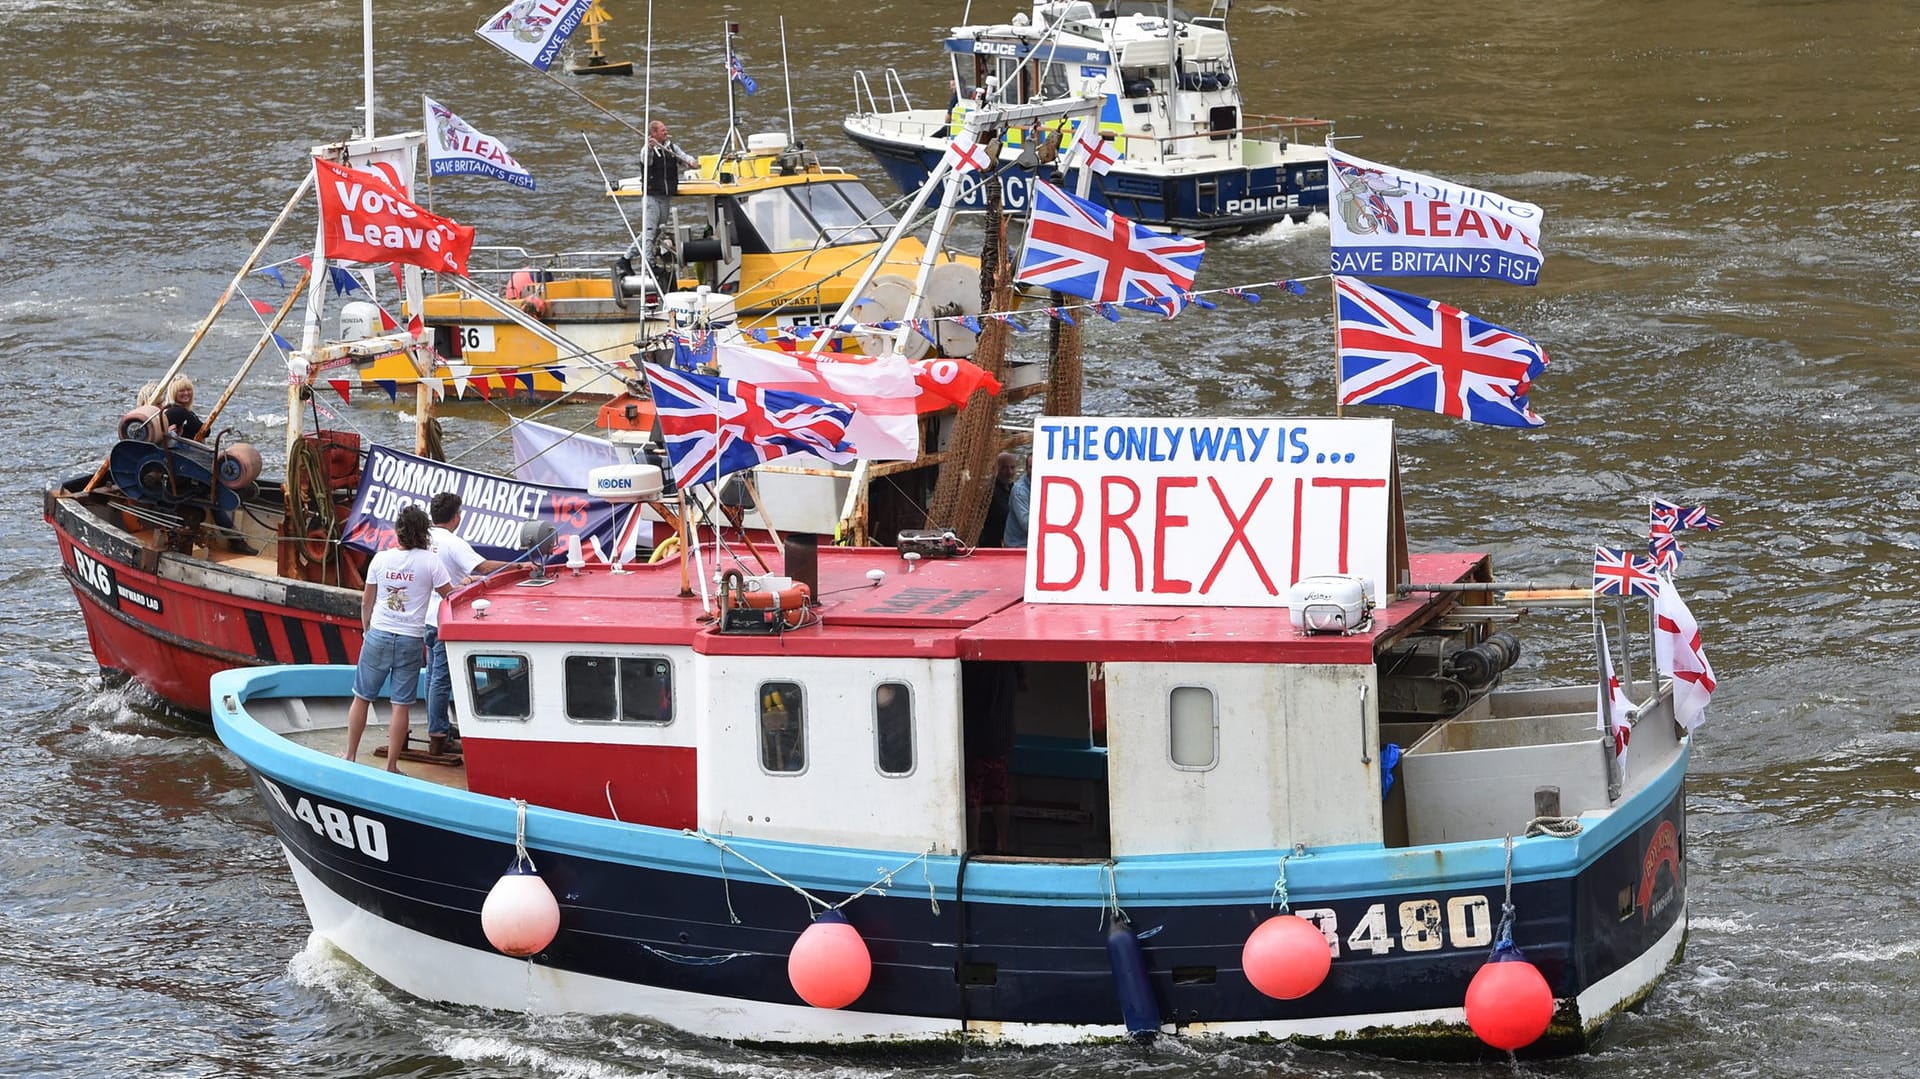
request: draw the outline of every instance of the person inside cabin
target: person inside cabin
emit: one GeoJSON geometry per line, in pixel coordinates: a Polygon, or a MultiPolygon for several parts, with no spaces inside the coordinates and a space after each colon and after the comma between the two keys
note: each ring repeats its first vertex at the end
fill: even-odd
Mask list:
{"type": "Polygon", "coordinates": [[[655,259],[655,242],[660,225],[668,219],[672,198],[677,194],[682,168],[698,168],[698,160],[672,142],[667,124],[659,119],[650,122],[645,161],[645,192],[641,235],[634,248],[629,250],[628,257],[643,257],[649,264],[655,259]]]}
{"type": "Polygon", "coordinates": [[[1002,451],[997,457],[988,508],[980,540],[980,546],[998,546],[1004,544],[1009,508],[1009,497],[1016,478],[1018,461],[1014,453],[1002,451]]]}
{"type": "Polygon", "coordinates": [[[396,546],[376,553],[368,565],[362,603],[363,641],[355,672],[344,759],[354,762],[373,702],[385,693],[391,705],[386,769],[396,772],[407,742],[410,708],[418,694],[424,651],[423,639],[429,599],[437,593],[441,598],[452,593],[451,579],[439,555],[430,550],[431,530],[427,513],[415,504],[402,508],[394,520],[396,546]]]}
{"type": "MultiPolygon", "coordinates": [[[[457,533],[462,517],[462,502],[458,493],[443,491],[432,497],[428,511],[431,523],[429,547],[440,559],[451,581],[457,586],[477,575],[489,574],[507,565],[505,561],[483,558],[457,533]]],[[[438,638],[439,598],[430,598],[424,631],[428,662],[427,701],[429,751],[436,755],[459,750],[457,736],[452,729],[450,715],[452,683],[445,645],[438,638]]]]}
{"type": "Polygon", "coordinates": [[[1028,457],[1025,468],[1013,483],[1008,493],[1006,521],[1003,537],[1003,547],[1026,547],[1028,540],[1032,457],[1028,457]]]}
{"type": "Polygon", "coordinates": [[[162,413],[163,421],[168,430],[187,440],[201,440],[204,424],[192,408],[195,395],[194,383],[184,375],[175,377],[168,385],[165,404],[162,413]]]}

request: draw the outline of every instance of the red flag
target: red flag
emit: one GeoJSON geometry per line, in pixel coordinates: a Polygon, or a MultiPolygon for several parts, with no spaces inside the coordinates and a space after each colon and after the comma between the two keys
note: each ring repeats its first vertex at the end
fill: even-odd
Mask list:
{"type": "Polygon", "coordinates": [[[430,213],[415,205],[383,178],[372,173],[358,171],[316,158],[315,163],[323,238],[323,253],[327,258],[363,262],[398,261],[437,271],[465,274],[475,230],[430,213]]]}
{"type": "Polygon", "coordinates": [[[328,384],[340,397],[344,403],[350,403],[351,381],[346,379],[330,379],[328,384]]]}
{"type": "Polygon", "coordinates": [[[964,406],[977,389],[992,395],[1000,394],[1002,384],[988,372],[967,360],[951,358],[930,358],[911,362],[920,392],[918,412],[939,411],[950,406],[964,406]]]}
{"type": "Polygon", "coordinates": [[[380,319],[383,331],[388,332],[395,330],[398,326],[397,320],[383,307],[379,308],[380,319]]]}
{"type": "Polygon", "coordinates": [[[274,306],[264,301],[255,300],[249,298],[248,302],[258,315],[271,315],[277,310],[274,306]]]}

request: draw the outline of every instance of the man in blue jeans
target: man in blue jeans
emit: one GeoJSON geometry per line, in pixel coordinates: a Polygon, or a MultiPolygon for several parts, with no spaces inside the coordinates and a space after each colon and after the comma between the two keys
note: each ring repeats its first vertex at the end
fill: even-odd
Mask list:
{"type": "MultiPolygon", "coordinates": [[[[431,501],[429,511],[431,522],[430,549],[440,558],[449,577],[456,586],[477,574],[482,576],[508,564],[503,561],[482,558],[469,543],[456,534],[462,517],[462,503],[458,494],[449,491],[436,494],[431,501]]],[[[451,676],[445,646],[439,640],[437,631],[439,602],[436,596],[428,610],[425,632],[428,661],[427,697],[429,753],[440,754],[459,749],[457,740],[452,737],[450,718],[451,676]]]]}

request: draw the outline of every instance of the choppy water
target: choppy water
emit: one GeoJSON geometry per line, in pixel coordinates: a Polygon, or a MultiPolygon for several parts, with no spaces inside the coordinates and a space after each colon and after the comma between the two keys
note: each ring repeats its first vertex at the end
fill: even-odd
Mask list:
{"type": "MultiPolygon", "coordinates": [[[[1632,543],[1647,494],[1708,504],[1728,527],[1691,545],[1683,581],[1723,683],[1698,743],[1690,809],[1694,930],[1684,962],[1594,1056],[1522,1068],[1550,1076],[1871,1076],[1919,1074],[1920,946],[1915,943],[1920,722],[1916,707],[1916,364],[1920,120],[1908,83],[1920,49],[1920,15],[1892,0],[1493,3],[1239,3],[1232,13],[1252,111],[1333,117],[1357,153],[1529,199],[1547,208],[1546,268],[1536,289],[1469,281],[1411,287],[1541,339],[1555,360],[1534,397],[1550,426],[1529,435],[1398,413],[1415,544],[1491,549],[1504,577],[1574,579],[1594,542],[1632,543]]],[[[0,1075],[886,1076],[905,1068],[751,1053],[633,1022],[538,1019],[427,1006],[397,995],[308,937],[296,893],[237,765],[203,729],[156,714],[99,684],[37,503],[44,482],[95,463],[132,388],[168,363],[298,179],[304,147],[346,133],[359,100],[359,4],[0,0],[0,35],[11,44],[0,127],[11,150],[0,222],[0,344],[11,391],[0,396],[1,472],[14,512],[0,520],[0,746],[7,818],[0,827],[0,1075]]],[[[381,131],[416,125],[423,92],[509,143],[542,183],[537,195],[474,179],[435,185],[436,208],[479,226],[482,243],[604,248],[620,232],[581,134],[620,172],[634,161],[633,136],[471,36],[491,6],[427,0],[380,12],[381,131]]],[[[897,64],[927,101],[944,97],[932,43],[961,5],[824,0],[808,5],[745,3],[659,11],[653,96],[691,146],[718,141],[720,21],[745,21],[744,57],[762,85],[748,129],[780,127],[775,16],[785,6],[801,131],[833,161],[864,165],[838,132],[855,68],[897,64]]],[[[1323,292],[1091,331],[1089,409],[1147,413],[1325,413],[1331,397],[1330,309],[1323,292]]],[[[1162,1049],[983,1056],[926,1070],[949,1076],[1415,1076],[1437,1069],[1284,1048],[1162,1049]]],[[[1202,286],[1314,274],[1324,264],[1324,225],[1215,243],[1202,286]]],[[[270,445],[285,408],[272,376],[247,385],[230,417],[270,445]]],[[[644,7],[613,0],[609,53],[643,60],[644,7]]],[[[189,371],[216,385],[229,374],[245,333],[234,319],[189,371]]],[[[575,85],[637,122],[644,92],[638,79],[575,85]]],[[[1578,655],[1530,640],[1522,678],[1578,669],[1578,655]]],[[[500,425],[485,405],[466,405],[449,424],[456,449],[500,425]]],[[[371,434],[405,438],[398,411],[355,407],[350,416],[371,434]]]]}

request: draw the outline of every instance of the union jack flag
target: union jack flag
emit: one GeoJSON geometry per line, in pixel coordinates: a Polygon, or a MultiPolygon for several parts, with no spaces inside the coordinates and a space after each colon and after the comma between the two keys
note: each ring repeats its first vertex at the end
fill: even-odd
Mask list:
{"type": "Polygon", "coordinates": [[[854,410],[849,406],[796,393],[763,389],[730,379],[709,377],[648,364],[644,367],[677,485],[685,487],[715,482],[722,477],[794,453],[809,453],[840,464],[854,458],[855,450],[845,439],[854,410]]]}
{"type": "Polygon", "coordinates": [[[1516,427],[1535,427],[1545,422],[1530,409],[1528,397],[1532,382],[1548,364],[1545,352],[1531,339],[1438,302],[1366,284],[1354,278],[1335,277],[1341,403],[1392,405],[1436,412],[1479,423],[1516,427]]]}
{"type": "Polygon", "coordinates": [[[1671,532],[1691,528],[1712,531],[1722,526],[1721,520],[1707,513],[1704,507],[1685,507],[1655,497],[1650,503],[1650,522],[1656,525],[1664,523],[1671,532]]]}
{"type": "Polygon", "coordinates": [[[1671,574],[1676,572],[1684,557],[1684,551],[1674,535],[1674,525],[1662,519],[1656,510],[1650,519],[1648,549],[1654,563],[1659,570],[1671,574]]]}
{"type": "Polygon", "coordinates": [[[1622,548],[1596,547],[1592,590],[1595,595],[1644,595],[1655,598],[1659,595],[1660,580],[1653,560],[1630,555],[1622,548]]]}
{"type": "Polygon", "coordinates": [[[1016,276],[1017,280],[1100,302],[1153,305],[1171,318],[1183,308],[1204,254],[1205,242],[1146,228],[1044,182],[1035,182],[1032,218],[1016,276]]]}
{"type": "Polygon", "coordinates": [[[732,80],[740,83],[747,94],[752,95],[757,92],[757,82],[745,72],[743,65],[738,55],[729,50],[727,56],[727,63],[729,76],[732,80]]]}

